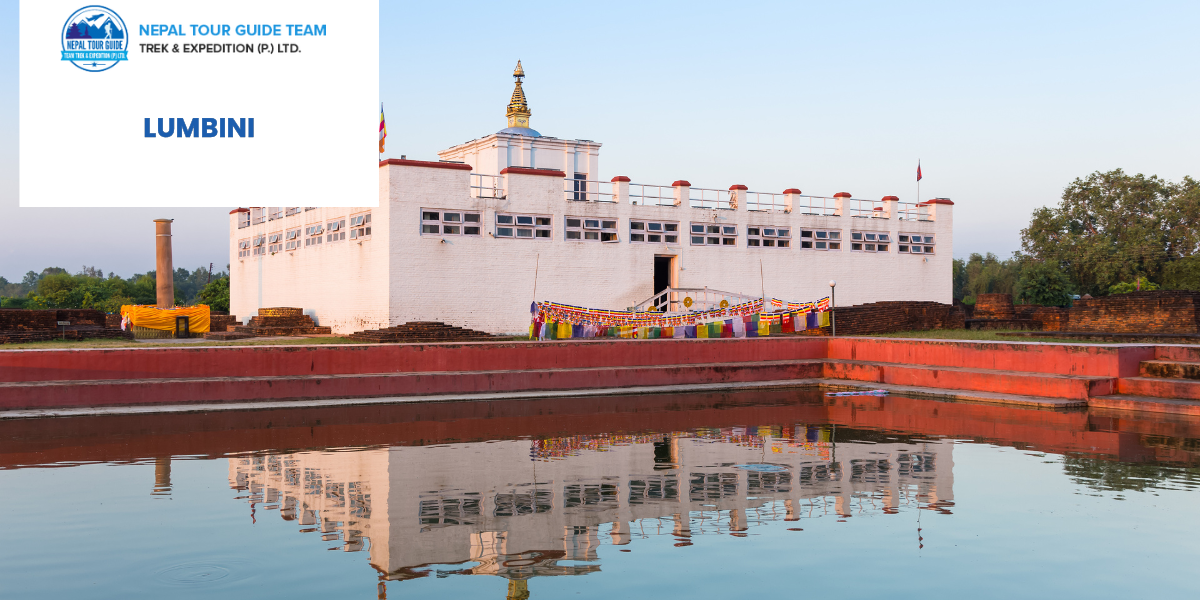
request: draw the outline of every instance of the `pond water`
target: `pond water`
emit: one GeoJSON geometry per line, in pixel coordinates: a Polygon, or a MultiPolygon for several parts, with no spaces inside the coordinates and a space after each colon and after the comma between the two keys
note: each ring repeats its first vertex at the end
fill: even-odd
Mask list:
{"type": "Polygon", "coordinates": [[[382,406],[0,421],[0,598],[200,598],[223,597],[368,598],[533,598],[986,597],[1196,597],[1200,554],[1200,420],[1133,413],[1037,410],[895,397],[827,397],[811,390],[776,390],[759,392],[382,406]]]}

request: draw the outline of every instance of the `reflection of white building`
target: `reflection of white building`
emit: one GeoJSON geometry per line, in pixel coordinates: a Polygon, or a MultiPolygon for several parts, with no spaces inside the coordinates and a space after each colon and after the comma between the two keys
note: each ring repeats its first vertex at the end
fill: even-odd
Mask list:
{"type": "Polygon", "coordinates": [[[597,547],[603,543],[622,545],[648,535],[669,534],[682,546],[705,534],[743,535],[747,529],[765,521],[894,513],[903,505],[946,511],[953,505],[952,443],[830,443],[830,430],[797,426],[793,428],[725,429],[693,434],[507,441],[338,452],[306,452],[230,459],[230,483],[247,491],[259,511],[276,511],[306,531],[351,552],[368,548],[371,562],[387,579],[422,577],[431,571],[499,575],[516,581],[536,576],[584,574],[599,569],[599,564],[559,565],[559,561],[598,562],[597,547]]]}
{"type": "Polygon", "coordinates": [[[682,180],[647,186],[623,176],[600,175],[598,142],[549,137],[529,128],[530,110],[519,80],[525,74],[518,64],[516,85],[507,112],[508,128],[439,152],[439,161],[391,159],[380,163],[378,206],[354,208],[259,207],[236,209],[230,216],[231,311],[246,318],[271,305],[303,307],[321,324],[340,334],[420,320],[435,320],[495,333],[526,331],[536,269],[538,299],[612,310],[640,304],[666,287],[708,288],[758,297],[762,293],[793,301],[812,301],[828,295],[827,281],[838,279],[838,298],[843,305],[889,300],[952,301],[952,201],[940,199],[908,204],[891,195],[877,200],[855,199],[848,192],[814,197],[794,188],[766,191],[704,179],[704,173],[684,174],[711,189],[682,180]]]}

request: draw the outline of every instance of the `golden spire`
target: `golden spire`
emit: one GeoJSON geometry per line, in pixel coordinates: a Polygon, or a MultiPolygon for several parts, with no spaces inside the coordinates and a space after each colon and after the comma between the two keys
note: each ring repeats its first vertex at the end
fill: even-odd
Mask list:
{"type": "Polygon", "coordinates": [[[528,128],[531,112],[528,106],[522,87],[522,79],[525,75],[519,60],[513,74],[515,81],[515,87],[509,104],[507,108],[508,127],[515,127],[528,128]]]}

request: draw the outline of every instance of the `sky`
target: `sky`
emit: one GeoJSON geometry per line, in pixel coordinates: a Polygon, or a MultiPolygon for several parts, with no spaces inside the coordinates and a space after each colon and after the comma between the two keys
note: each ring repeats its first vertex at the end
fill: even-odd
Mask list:
{"type": "MultiPolygon", "coordinates": [[[[726,189],[734,183],[773,193],[793,186],[815,196],[847,191],[860,199],[896,195],[907,203],[918,199],[915,176],[918,159],[924,173],[919,200],[947,196],[954,201],[954,255],[989,252],[1005,257],[1020,248],[1020,233],[1035,208],[1056,205],[1065,186],[1093,172],[1118,169],[1176,180],[1200,176],[1200,110],[1200,47],[1194,37],[1200,2],[784,2],[422,3],[380,1],[380,100],[385,105],[389,133],[386,156],[436,160],[436,151],[502,129],[516,60],[522,60],[533,128],[548,136],[601,141],[600,179],[626,174],[637,183],[662,184],[685,178],[697,187],[726,189]]],[[[154,268],[153,218],[174,218],[174,264],[190,268],[228,265],[228,209],[171,207],[168,189],[161,209],[43,209],[17,208],[17,2],[6,0],[0,8],[0,78],[11,83],[0,88],[0,219],[5,225],[0,255],[0,275],[12,281],[48,266],[94,266],[126,276],[154,268]]],[[[64,142],[64,165],[76,150],[64,142]]]]}

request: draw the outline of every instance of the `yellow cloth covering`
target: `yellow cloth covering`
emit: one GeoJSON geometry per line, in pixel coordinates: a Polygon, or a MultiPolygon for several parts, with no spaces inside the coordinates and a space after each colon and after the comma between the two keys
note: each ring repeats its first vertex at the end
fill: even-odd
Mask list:
{"type": "Polygon", "coordinates": [[[189,317],[189,331],[193,333],[206,333],[210,331],[210,310],[208,306],[201,305],[171,309],[159,309],[154,306],[142,305],[122,305],[120,312],[123,317],[128,317],[132,325],[155,330],[175,331],[175,319],[180,316],[189,317]]]}

